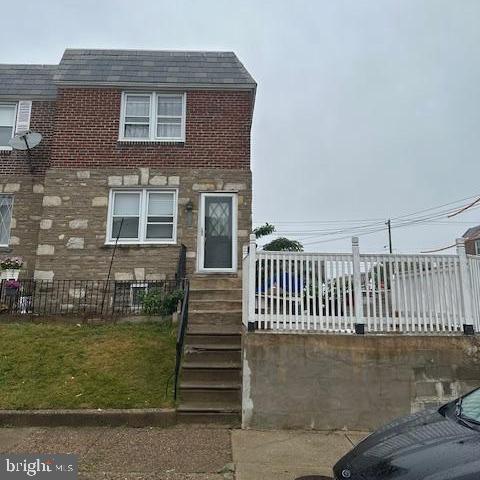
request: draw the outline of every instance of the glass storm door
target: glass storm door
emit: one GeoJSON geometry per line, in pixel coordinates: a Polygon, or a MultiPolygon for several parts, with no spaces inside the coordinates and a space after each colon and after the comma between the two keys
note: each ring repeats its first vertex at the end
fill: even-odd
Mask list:
{"type": "Polygon", "coordinates": [[[200,240],[199,244],[200,248],[199,255],[200,262],[199,269],[205,271],[218,271],[216,272],[236,271],[237,213],[236,194],[210,193],[204,193],[201,197],[200,240]]]}

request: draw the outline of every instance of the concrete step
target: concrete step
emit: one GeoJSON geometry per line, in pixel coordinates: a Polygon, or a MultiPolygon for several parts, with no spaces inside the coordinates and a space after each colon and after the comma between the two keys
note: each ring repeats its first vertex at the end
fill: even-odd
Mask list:
{"type": "Polygon", "coordinates": [[[226,289],[237,288],[237,289],[242,287],[242,281],[240,277],[234,276],[227,276],[205,275],[203,276],[199,275],[195,275],[190,278],[190,287],[192,290],[199,289],[226,289]]]}
{"type": "Polygon", "coordinates": [[[215,311],[223,313],[226,312],[242,310],[242,300],[195,300],[189,299],[189,312],[202,311],[215,311]]]}
{"type": "Polygon", "coordinates": [[[188,404],[194,404],[201,403],[208,404],[209,407],[222,406],[226,404],[235,405],[239,408],[241,403],[241,392],[239,388],[229,389],[207,388],[183,388],[181,385],[180,390],[180,405],[187,403],[188,404]]]}
{"type": "Polygon", "coordinates": [[[182,381],[180,385],[180,389],[198,389],[227,390],[241,390],[241,381],[210,380],[208,381],[182,381]]]}
{"type": "Polygon", "coordinates": [[[229,334],[217,335],[213,333],[203,334],[198,334],[192,333],[188,330],[185,340],[185,345],[192,347],[203,347],[207,345],[223,345],[234,346],[237,348],[241,348],[241,335],[239,334],[227,335],[229,334]]]}
{"type": "Polygon", "coordinates": [[[190,300],[194,301],[195,300],[242,300],[242,288],[218,289],[204,288],[206,289],[190,289],[190,300]]]}
{"type": "Polygon", "coordinates": [[[240,412],[207,412],[185,411],[177,410],[177,422],[183,424],[203,424],[201,425],[209,424],[222,425],[222,427],[238,428],[241,424],[241,417],[240,412]]]}
{"type": "Polygon", "coordinates": [[[183,370],[190,369],[204,369],[217,370],[232,369],[236,369],[241,370],[241,361],[221,361],[211,362],[213,361],[205,362],[201,362],[197,360],[193,361],[189,361],[188,359],[185,359],[182,364],[183,370]]]}
{"type": "Polygon", "coordinates": [[[216,369],[208,368],[185,368],[184,362],[182,365],[183,369],[182,368],[181,382],[189,384],[211,383],[226,384],[240,384],[241,380],[241,372],[240,368],[214,368],[216,369]]]}
{"type": "Polygon", "coordinates": [[[184,366],[186,364],[198,363],[202,365],[217,364],[224,364],[233,365],[240,364],[241,358],[241,351],[236,348],[232,350],[231,349],[223,350],[184,348],[184,366]]]}
{"type": "Polygon", "coordinates": [[[202,323],[196,324],[189,323],[187,331],[187,335],[196,335],[219,336],[223,336],[242,335],[242,325],[231,325],[225,324],[211,325],[202,323]]]}
{"type": "Polygon", "coordinates": [[[188,413],[186,412],[207,413],[240,413],[241,407],[237,402],[229,403],[218,404],[211,406],[210,404],[203,402],[181,402],[177,409],[177,412],[181,412],[188,413]]]}
{"type": "Polygon", "coordinates": [[[189,324],[204,324],[213,325],[217,324],[226,325],[236,325],[241,326],[242,322],[242,310],[232,310],[228,312],[221,312],[214,310],[191,310],[189,305],[189,324]]]}
{"type": "MultiPolygon", "coordinates": [[[[197,341],[193,343],[187,342],[185,344],[185,350],[190,352],[195,351],[199,352],[200,351],[235,351],[240,352],[241,350],[240,346],[236,344],[225,343],[221,342],[215,343],[201,343],[197,341]]],[[[217,337],[221,340],[225,337],[217,337]]]]}

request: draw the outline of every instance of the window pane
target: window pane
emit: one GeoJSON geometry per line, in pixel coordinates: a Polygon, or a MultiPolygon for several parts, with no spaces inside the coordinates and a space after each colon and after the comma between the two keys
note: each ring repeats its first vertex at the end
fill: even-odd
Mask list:
{"type": "Polygon", "coordinates": [[[181,96],[175,97],[166,97],[158,96],[158,104],[157,115],[174,116],[182,116],[182,112],[183,102],[181,96]]]}
{"type": "Polygon", "coordinates": [[[0,126],[0,146],[9,146],[9,142],[13,135],[13,127],[4,127],[0,126]]]}
{"type": "Polygon", "coordinates": [[[15,106],[7,105],[9,106],[1,105],[0,106],[0,126],[13,126],[15,122],[15,106]]]}
{"type": "Polygon", "coordinates": [[[116,239],[118,235],[118,237],[122,239],[138,239],[139,217],[123,217],[123,225],[122,222],[122,217],[117,217],[113,219],[112,232],[112,239],[116,239]],[[119,236],[120,226],[121,224],[121,231],[119,236]]]}
{"type": "Polygon", "coordinates": [[[12,197],[6,196],[0,196],[0,244],[4,245],[8,245],[9,241],[10,231],[10,227],[12,212],[12,197]]]}
{"type": "Polygon", "coordinates": [[[158,124],[176,124],[181,125],[181,118],[175,117],[171,118],[165,117],[161,117],[159,118],[158,119],[158,124]]]}
{"type": "Polygon", "coordinates": [[[139,307],[143,304],[143,300],[144,296],[147,291],[147,287],[145,286],[131,286],[131,302],[132,306],[139,307]]]}
{"type": "Polygon", "coordinates": [[[157,127],[157,137],[162,138],[180,138],[181,136],[181,125],[177,125],[171,124],[173,125],[158,124],[157,127]]]}
{"type": "Polygon", "coordinates": [[[463,398],[462,403],[462,413],[467,417],[476,421],[480,421],[480,390],[476,390],[463,398]]]}
{"type": "Polygon", "coordinates": [[[144,138],[148,139],[149,137],[149,126],[147,125],[125,125],[125,137],[128,138],[144,138]]]}
{"type": "Polygon", "coordinates": [[[149,117],[128,117],[128,115],[125,119],[125,123],[130,124],[128,123],[141,124],[149,124],[149,117]]]}
{"type": "Polygon", "coordinates": [[[147,239],[173,239],[173,225],[147,225],[147,239]]]}
{"type": "Polygon", "coordinates": [[[126,116],[138,116],[149,117],[150,107],[150,96],[127,96],[126,111],[126,116]]]}
{"type": "Polygon", "coordinates": [[[148,197],[148,216],[173,216],[174,206],[174,193],[150,193],[148,197]]]}
{"type": "Polygon", "coordinates": [[[147,218],[147,222],[150,223],[172,223],[173,221],[173,216],[148,216],[147,218]]]}
{"type": "Polygon", "coordinates": [[[124,193],[114,193],[114,206],[113,213],[115,216],[128,215],[134,215],[139,216],[140,194],[124,193]]]}

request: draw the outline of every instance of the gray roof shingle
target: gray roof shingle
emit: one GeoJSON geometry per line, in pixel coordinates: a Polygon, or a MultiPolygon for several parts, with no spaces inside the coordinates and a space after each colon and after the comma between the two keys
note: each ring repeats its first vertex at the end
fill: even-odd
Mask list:
{"type": "Polygon", "coordinates": [[[475,239],[480,237],[480,225],[468,229],[463,235],[463,238],[467,239],[475,239]]]}
{"type": "Polygon", "coordinates": [[[56,95],[56,87],[53,81],[53,75],[58,67],[55,65],[28,65],[0,64],[0,98],[7,99],[43,99],[54,98],[56,95]]]}
{"type": "Polygon", "coordinates": [[[257,84],[233,52],[158,51],[138,50],[108,50],[66,49],[54,78],[55,82],[62,84],[93,85],[97,84],[110,85],[170,85],[174,84],[211,87],[223,86],[254,89],[257,84]]]}

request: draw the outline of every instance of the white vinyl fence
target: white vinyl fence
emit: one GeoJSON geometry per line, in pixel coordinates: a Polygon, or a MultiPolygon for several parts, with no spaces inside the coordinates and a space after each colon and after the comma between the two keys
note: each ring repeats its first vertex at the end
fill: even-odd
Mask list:
{"type": "Polygon", "coordinates": [[[463,240],[457,240],[457,255],[432,255],[360,254],[357,238],[352,239],[352,254],[335,254],[292,252],[272,252],[257,250],[254,235],[244,253],[243,269],[244,295],[244,323],[260,330],[282,331],[365,332],[395,332],[418,333],[455,332],[480,331],[480,257],[466,255],[463,240]]]}

